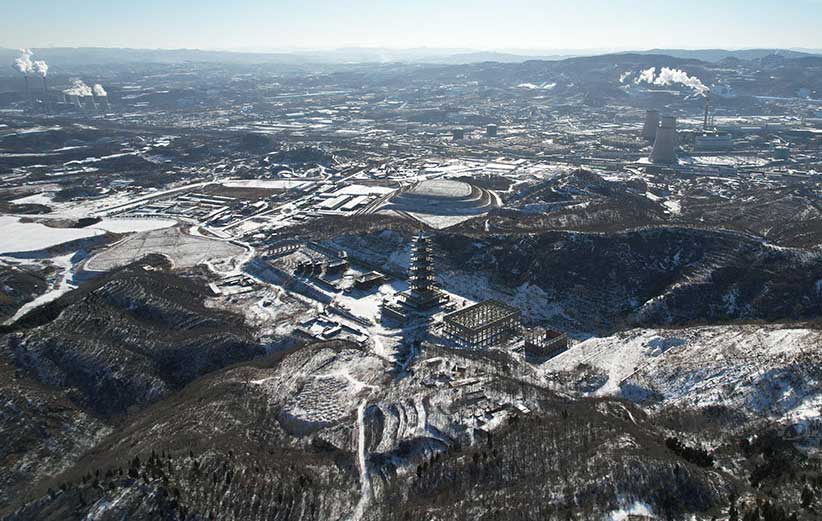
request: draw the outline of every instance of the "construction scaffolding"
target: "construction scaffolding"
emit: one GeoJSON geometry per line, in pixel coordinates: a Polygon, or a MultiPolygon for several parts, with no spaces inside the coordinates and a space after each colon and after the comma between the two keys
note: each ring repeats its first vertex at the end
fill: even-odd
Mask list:
{"type": "Polygon", "coordinates": [[[445,316],[443,320],[443,331],[446,336],[462,344],[475,348],[487,347],[498,343],[517,333],[520,327],[521,319],[521,313],[519,309],[507,305],[495,300],[489,300],[468,307],[445,316]]]}
{"type": "Polygon", "coordinates": [[[569,346],[569,340],[566,334],[557,331],[540,327],[526,330],[523,335],[525,342],[525,351],[526,355],[539,358],[551,358],[567,350],[569,346]]]}

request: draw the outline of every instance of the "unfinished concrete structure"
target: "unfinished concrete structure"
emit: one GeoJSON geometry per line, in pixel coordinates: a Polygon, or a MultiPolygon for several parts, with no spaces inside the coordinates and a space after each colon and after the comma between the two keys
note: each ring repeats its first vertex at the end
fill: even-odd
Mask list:
{"type": "Polygon", "coordinates": [[[650,156],[651,163],[660,163],[669,164],[677,162],[676,145],[676,118],[671,116],[663,116],[659,128],[657,129],[653,147],[650,156]]]}
{"type": "Polygon", "coordinates": [[[657,130],[660,122],[658,110],[647,110],[643,128],[641,134],[643,138],[651,142],[655,140],[657,130]]]}
{"type": "Polygon", "coordinates": [[[537,358],[550,358],[559,354],[567,350],[569,346],[569,338],[563,333],[550,329],[540,327],[536,327],[525,331],[523,335],[525,341],[524,346],[526,355],[537,358]]]}
{"type": "Polygon", "coordinates": [[[519,332],[521,317],[520,310],[495,300],[487,300],[460,310],[445,316],[443,320],[443,331],[446,336],[464,345],[475,348],[488,347],[504,340],[519,332]]]}

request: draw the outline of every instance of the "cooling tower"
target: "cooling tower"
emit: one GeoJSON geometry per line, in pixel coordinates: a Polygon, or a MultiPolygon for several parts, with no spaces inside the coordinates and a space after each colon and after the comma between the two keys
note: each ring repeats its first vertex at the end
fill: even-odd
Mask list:
{"type": "Polygon", "coordinates": [[[657,128],[659,127],[660,120],[658,111],[654,110],[647,110],[646,115],[645,122],[642,131],[642,137],[651,142],[655,140],[657,128]]]}
{"type": "Polygon", "coordinates": [[[650,157],[651,162],[656,163],[673,163],[677,161],[676,150],[676,118],[671,116],[666,116],[661,118],[661,123],[657,130],[652,151],[650,157]]]}

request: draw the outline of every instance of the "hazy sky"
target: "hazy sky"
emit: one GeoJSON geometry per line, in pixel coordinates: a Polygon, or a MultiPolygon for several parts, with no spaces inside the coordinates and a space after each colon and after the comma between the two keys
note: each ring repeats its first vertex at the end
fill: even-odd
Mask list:
{"type": "Polygon", "coordinates": [[[486,49],[645,49],[657,47],[699,48],[799,47],[822,48],[822,0],[583,0],[562,2],[549,0],[301,0],[107,0],[0,0],[0,47],[80,46],[273,50],[300,48],[334,48],[352,46],[403,48],[419,46],[486,49]]]}

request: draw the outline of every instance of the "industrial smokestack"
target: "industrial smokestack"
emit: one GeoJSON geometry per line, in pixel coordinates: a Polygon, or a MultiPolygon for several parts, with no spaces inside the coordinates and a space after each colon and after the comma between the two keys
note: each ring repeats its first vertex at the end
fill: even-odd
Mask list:
{"type": "Polygon", "coordinates": [[[93,92],[100,102],[104,102],[107,108],[110,109],[110,106],[107,93],[103,86],[98,83],[93,86],[93,92]]]}
{"type": "Polygon", "coordinates": [[[43,60],[38,60],[33,62],[33,68],[36,73],[42,78],[44,97],[45,100],[47,97],[47,81],[48,67],[47,63],[43,60]]]}
{"type": "Polygon", "coordinates": [[[26,98],[29,98],[29,86],[28,77],[34,70],[34,65],[31,59],[32,51],[28,49],[20,49],[21,56],[15,59],[13,67],[24,76],[26,98]]]}
{"type": "Polygon", "coordinates": [[[63,92],[65,96],[70,97],[74,99],[78,107],[81,107],[81,99],[85,100],[85,107],[89,109],[89,102],[96,110],[96,105],[94,105],[93,93],[92,88],[87,85],[80,79],[76,79],[72,81],[72,86],[64,90],[63,92]]]}
{"type": "Polygon", "coordinates": [[[43,60],[38,60],[33,62],[33,70],[41,77],[43,86],[43,102],[47,109],[47,111],[49,106],[48,93],[47,79],[48,69],[48,64],[43,60]]]}
{"type": "Polygon", "coordinates": [[[644,125],[641,133],[642,137],[650,142],[655,141],[657,129],[659,126],[660,120],[658,111],[654,110],[647,110],[644,125]]]}
{"type": "Polygon", "coordinates": [[[674,163],[677,161],[676,150],[676,118],[671,116],[665,116],[661,118],[661,123],[657,130],[652,151],[650,157],[651,162],[656,163],[674,163]]]}

